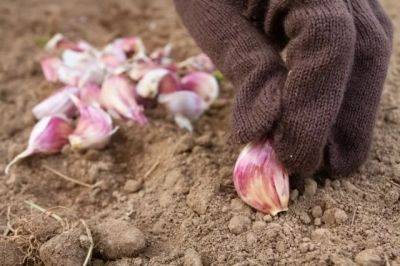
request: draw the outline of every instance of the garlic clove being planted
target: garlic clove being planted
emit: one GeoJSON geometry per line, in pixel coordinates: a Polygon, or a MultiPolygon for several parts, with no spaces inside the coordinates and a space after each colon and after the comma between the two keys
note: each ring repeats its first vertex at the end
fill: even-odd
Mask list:
{"type": "Polygon", "coordinates": [[[171,93],[163,94],[159,95],[158,100],[159,103],[164,105],[169,112],[174,116],[175,122],[182,128],[186,128],[189,132],[193,130],[191,123],[191,121],[197,120],[205,110],[206,110],[207,106],[201,97],[195,93],[191,91],[179,91],[171,93]]]}
{"type": "Polygon", "coordinates": [[[74,116],[76,112],[76,108],[75,106],[69,97],[69,95],[79,95],[79,88],[72,86],[67,86],[62,88],[55,93],[44,100],[37,105],[33,108],[32,112],[37,119],[40,119],[47,116],[57,115],[58,114],[65,115],[66,117],[70,117],[74,116]]]}
{"type": "Polygon", "coordinates": [[[42,118],[34,127],[31,133],[29,140],[27,149],[18,155],[6,166],[5,173],[8,174],[11,167],[13,165],[22,159],[37,153],[50,154],[59,152],[68,142],[68,136],[72,133],[73,129],[71,125],[69,120],[62,116],[58,115],[54,116],[50,116],[42,118]]]}
{"type": "Polygon", "coordinates": [[[273,215],[288,209],[289,193],[289,179],[288,174],[281,163],[279,162],[275,153],[271,145],[270,141],[258,141],[260,142],[250,143],[243,149],[238,158],[234,170],[233,179],[236,191],[243,201],[259,211],[273,215]]]}
{"type": "Polygon", "coordinates": [[[142,79],[138,83],[136,89],[137,94],[141,97],[146,98],[154,98],[160,93],[168,93],[173,92],[179,90],[180,85],[177,77],[173,73],[166,69],[159,68],[150,71],[144,75],[142,79]]]}
{"type": "Polygon", "coordinates": [[[143,107],[138,104],[135,98],[135,87],[133,83],[127,78],[123,76],[119,75],[115,75],[106,78],[102,86],[100,97],[101,103],[113,117],[117,118],[121,118],[133,120],[142,125],[147,124],[148,121],[143,112],[143,107]]]}
{"type": "Polygon", "coordinates": [[[86,104],[76,97],[71,95],[71,99],[79,110],[80,116],[77,123],[76,127],[74,131],[68,138],[71,145],[72,149],[80,150],[87,149],[103,149],[108,143],[111,137],[118,129],[118,127],[113,129],[113,125],[112,120],[109,114],[102,110],[100,107],[86,104]]]}
{"type": "Polygon", "coordinates": [[[206,104],[210,105],[218,98],[219,92],[219,85],[215,77],[209,73],[203,72],[193,72],[183,77],[181,81],[182,87],[183,90],[187,90],[195,92],[202,97],[206,104]]]}

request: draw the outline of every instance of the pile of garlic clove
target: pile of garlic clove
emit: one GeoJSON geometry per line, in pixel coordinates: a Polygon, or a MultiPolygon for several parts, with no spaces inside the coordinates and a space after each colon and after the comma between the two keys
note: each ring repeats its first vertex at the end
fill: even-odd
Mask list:
{"type": "Polygon", "coordinates": [[[102,49],[97,49],[87,42],[82,40],[75,42],[60,34],[56,34],[46,45],[47,55],[40,62],[43,73],[47,81],[60,84],[61,88],[35,106],[32,111],[35,118],[39,120],[31,133],[27,149],[11,161],[6,167],[6,173],[10,172],[10,167],[21,159],[37,153],[50,154],[60,152],[65,145],[71,145],[72,149],[82,150],[87,149],[102,149],[106,147],[112,136],[118,128],[113,126],[113,119],[135,122],[139,126],[147,125],[149,121],[145,114],[146,106],[162,105],[173,118],[178,126],[189,131],[193,130],[192,122],[198,119],[210,106],[217,98],[219,94],[219,85],[214,73],[218,73],[213,63],[206,55],[202,54],[187,59],[182,62],[175,62],[171,56],[171,44],[156,50],[149,55],[142,40],[138,37],[119,38],[113,41],[102,49]]]}

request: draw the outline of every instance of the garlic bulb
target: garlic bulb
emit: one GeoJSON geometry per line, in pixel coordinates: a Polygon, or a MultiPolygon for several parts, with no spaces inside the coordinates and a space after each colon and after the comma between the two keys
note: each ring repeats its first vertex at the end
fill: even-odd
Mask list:
{"type": "Polygon", "coordinates": [[[281,163],[279,162],[271,145],[270,141],[258,141],[260,142],[250,143],[243,149],[238,158],[234,170],[233,179],[236,191],[243,201],[259,211],[273,215],[288,209],[289,193],[289,179],[288,174],[281,163]]]}

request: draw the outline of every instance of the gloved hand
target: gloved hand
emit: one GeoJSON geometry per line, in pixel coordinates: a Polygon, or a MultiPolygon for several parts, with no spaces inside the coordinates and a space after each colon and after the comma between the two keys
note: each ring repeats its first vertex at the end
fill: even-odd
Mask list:
{"type": "Polygon", "coordinates": [[[223,73],[230,78],[236,89],[235,103],[233,109],[233,126],[232,137],[236,142],[245,143],[263,137],[268,136],[274,139],[274,145],[279,157],[290,173],[309,174],[317,170],[323,163],[331,170],[332,174],[347,174],[357,168],[367,157],[371,141],[375,118],[389,62],[393,32],[391,24],[377,0],[205,0],[174,0],[178,12],[187,28],[198,44],[212,59],[223,73]],[[285,63],[279,54],[285,47],[287,51],[287,57],[285,63]]]}

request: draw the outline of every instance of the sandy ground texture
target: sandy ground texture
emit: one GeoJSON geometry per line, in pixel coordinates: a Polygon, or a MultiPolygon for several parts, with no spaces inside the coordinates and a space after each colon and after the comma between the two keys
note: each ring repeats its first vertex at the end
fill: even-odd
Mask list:
{"type": "MultiPolygon", "coordinates": [[[[39,156],[26,160],[13,168],[11,176],[2,175],[2,170],[10,159],[23,150],[31,129],[35,122],[31,113],[32,106],[51,93],[57,86],[44,81],[38,62],[44,42],[56,32],[61,32],[72,38],[82,38],[97,45],[103,45],[118,36],[140,35],[150,49],[172,42],[176,58],[182,59],[200,52],[180,23],[170,0],[111,0],[107,1],[89,0],[54,1],[50,0],[0,0],[0,7],[0,157],[0,265],[82,265],[89,249],[94,245],[92,265],[352,265],[400,265],[400,33],[396,31],[393,56],[389,75],[386,83],[372,150],[368,161],[359,172],[347,178],[338,180],[307,180],[304,190],[292,190],[290,211],[277,217],[264,216],[242,204],[235,192],[231,179],[232,167],[240,148],[227,145],[232,87],[225,81],[220,100],[196,124],[195,134],[190,135],[179,129],[157,109],[148,113],[153,122],[146,128],[122,125],[108,149],[98,152],[75,153],[66,148],[58,155],[49,157],[39,156]],[[84,187],[67,181],[47,170],[47,166],[87,183],[98,185],[91,187],[84,187]],[[42,213],[31,204],[36,204],[48,210],[42,213]]],[[[400,2],[396,0],[383,0],[383,4],[396,25],[400,30],[400,2]]]]}

